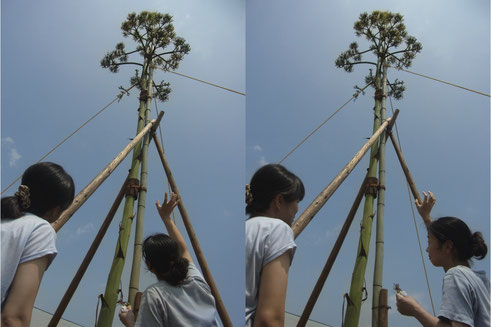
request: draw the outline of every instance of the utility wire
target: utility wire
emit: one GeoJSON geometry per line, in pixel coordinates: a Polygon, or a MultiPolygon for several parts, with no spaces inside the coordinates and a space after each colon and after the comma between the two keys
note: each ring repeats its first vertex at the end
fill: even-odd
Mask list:
{"type": "Polygon", "coordinates": [[[412,74],[423,77],[433,80],[449,85],[456,87],[472,92],[489,97],[491,97],[491,95],[478,91],[468,88],[452,83],[448,82],[438,79],[425,75],[418,73],[413,72],[400,68],[398,68],[390,66],[392,68],[412,74]]]}
{"type": "Polygon", "coordinates": [[[166,72],[174,74],[191,79],[197,81],[213,86],[226,90],[232,92],[245,96],[246,94],[242,92],[241,92],[228,88],[222,86],[209,82],[199,79],[193,77],[180,73],[168,70],[162,69],[166,72]]]}
{"type": "MultiPolygon", "coordinates": [[[[419,234],[419,230],[417,225],[413,202],[411,198],[411,193],[409,184],[406,179],[406,183],[408,191],[408,196],[411,208],[413,219],[417,237],[419,248],[425,276],[426,282],[431,303],[433,312],[433,315],[436,316],[434,305],[431,292],[428,276],[426,267],[424,259],[424,257],[419,234]]],[[[398,130],[397,123],[398,122],[395,122],[395,125],[397,140],[402,153],[402,149],[398,130]]],[[[392,114],[394,114],[394,110],[391,97],[389,97],[390,102],[391,106],[392,114]]]]}
{"type": "Polygon", "coordinates": [[[353,96],[340,107],[331,115],[325,120],[308,135],[298,144],[283,157],[278,163],[280,164],[291,154],[299,147],[318,130],[325,124],[335,115],[342,109],[350,102],[354,99],[357,98],[360,93],[364,92],[364,91],[368,86],[372,84],[371,82],[364,87],[363,88],[358,90],[353,96]]]}
{"type": "MultiPolygon", "coordinates": [[[[137,85],[138,84],[133,84],[132,86],[127,89],[123,89],[121,93],[113,100],[100,110],[91,117],[79,127],[69,135],[66,137],[59,143],[53,148],[49,151],[40,159],[35,163],[37,163],[41,162],[44,159],[70,138],[91,121],[111,105],[118,100],[120,100],[124,94],[128,93],[133,87],[137,85]]],[[[19,180],[22,176],[23,175],[20,175],[1,192],[0,195],[4,193],[6,191],[19,180]]]]}

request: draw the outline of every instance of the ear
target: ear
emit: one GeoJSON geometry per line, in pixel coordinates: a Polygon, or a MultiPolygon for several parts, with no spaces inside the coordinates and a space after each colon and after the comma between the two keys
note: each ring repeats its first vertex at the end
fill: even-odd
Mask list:
{"type": "Polygon", "coordinates": [[[282,194],[278,194],[273,198],[272,202],[273,206],[276,210],[280,210],[281,207],[284,200],[282,194]]]}
{"type": "Polygon", "coordinates": [[[446,240],[442,245],[445,252],[446,253],[450,255],[452,254],[454,249],[454,245],[452,241],[450,240],[446,240]]]}

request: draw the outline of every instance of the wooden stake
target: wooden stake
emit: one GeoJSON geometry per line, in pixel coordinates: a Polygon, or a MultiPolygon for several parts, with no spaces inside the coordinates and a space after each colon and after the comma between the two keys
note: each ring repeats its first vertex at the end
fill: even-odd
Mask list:
{"type": "Polygon", "coordinates": [[[178,204],[178,208],[192,245],[205,279],[208,284],[215,299],[217,310],[224,326],[227,327],[233,327],[232,323],[229,317],[222,300],[207,264],[191,223],[178,190],[168,163],[161,145],[154,132],[152,136],[163,165],[166,174],[172,191],[176,194],[180,200],[178,204]]]}
{"type": "Polygon", "coordinates": [[[347,234],[357,211],[365,193],[366,185],[366,177],[365,177],[357,195],[341,230],[331,252],[321,273],[303,312],[297,324],[297,327],[304,327],[308,321],[308,320],[322,289],[339,252],[347,234]]]}
{"type": "Polygon", "coordinates": [[[377,141],[380,135],[392,120],[389,117],[378,129],[360,150],[355,155],[351,161],[345,166],[331,182],[314,200],[305,210],[294,223],[292,227],[294,233],[294,237],[297,238],[298,236],[332,195],[360,161],[373,144],[377,141]]]}
{"type": "Polygon", "coordinates": [[[135,318],[135,322],[138,316],[140,306],[141,302],[141,300],[143,293],[141,292],[137,292],[135,296],[135,302],[134,306],[133,311],[135,318]]]}
{"type": "Polygon", "coordinates": [[[379,316],[378,325],[380,327],[388,327],[388,308],[389,310],[388,303],[388,290],[386,289],[381,289],[379,295],[378,316],[379,316]]]}
{"type": "Polygon", "coordinates": [[[50,321],[47,327],[56,327],[62,316],[81,280],[95,254],[112,220],[124,197],[126,191],[127,181],[126,179],[115,200],[91,245],[87,253],[62,299],[50,321]]]}
{"type": "Polygon", "coordinates": [[[56,221],[51,224],[57,233],[71,217],[110,175],[129,153],[140,141],[144,136],[145,134],[149,132],[153,125],[158,125],[163,115],[162,111],[156,119],[147,124],[144,128],[116,157],[109,165],[105,168],[81,191],[77,195],[74,199],[70,207],[65,210],[56,221]]]}

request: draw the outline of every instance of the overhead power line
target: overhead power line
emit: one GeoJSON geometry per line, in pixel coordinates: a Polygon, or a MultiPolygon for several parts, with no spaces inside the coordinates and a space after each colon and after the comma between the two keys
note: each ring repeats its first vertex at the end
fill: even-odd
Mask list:
{"type": "Polygon", "coordinates": [[[350,102],[354,99],[361,93],[370,85],[373,83],[369,83],[364,87],[356,92],[353,96],[340,107],[331,115],[325,120],[308,135],[299,143],[282,158],[278,163],[280,164],[290,155],[299,147],[318,130],[325,124],[335,115],[342,109],[350,102]]]}
{"type": "Polygon", "coordinates": [[[193,77],[180,73],[172,71],[166,70],[163,71],[174,74],[191,79],[197,81],[210,85],[216,87],[232,92],[245,96],[246,94],[242,92],[241,92],[228,88],[222,86],[209,82],[199,79],[193,77]]]}
{"type": "Polygon", "coordinates": [[[452,83],[448,82],[435,78],[429,76],[414,72],[409,71],[401,68],[391,67],[392,68],[412,74],[423,77],[443,83],[449,85],[456,87],[472,92],[489,97],[491,97],[491,95],[478,91],[465,87],[452,83]]]}
{"type": "MultiPolygon", "coordinates": [[[[86,121],[79,127],[66,137],[60,142],[50,150],[42,157],[35,163],[38,163],[40,162],[48,156],[75,134],[86,125],[111,105],[118,100],[120,100],[124,94],[128,93],[133,87],[137,85],[138,84],[133,85],[127,89],[122,90],[122,92],[113,100],[96,113],[86,121]]],[[[3,190],[0,194],[2,194],[6,191],[19,180],[22,176],[23,175],[20,175],[3,190]]]]}

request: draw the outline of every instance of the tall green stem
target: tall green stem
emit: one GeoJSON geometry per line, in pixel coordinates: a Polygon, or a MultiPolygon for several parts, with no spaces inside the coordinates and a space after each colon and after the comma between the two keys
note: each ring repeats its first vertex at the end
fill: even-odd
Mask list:
{"type": "MultiPolygon", "coordinates": [[[[371,193],[367,193],[365,197],[364,209],[357,255],[353,272],[344,326],[349,327],[357,327],[359,322],[364,285],[364,280],[368,257],[373,218],[374,216],[373,204],[375,196],[371,193]]],[[[369,166],[367,175],[367,179],[376,178],[378,162],[378,152],[379,146],[376,141],[371,148],[369,166]]],[[[375,103],[373,129],[374,133],[381,125],[381,102],[378,96],[375,96],[375,103]]],[[[375,79],[376,95],[380,93],[382,85],[381,80],[381,72],[382,62],[379,57],[375,79]]]]}
{"type": "MultiPolygon", "coordinates": [[[[110,270],[102,303],[101,310],[98,321],[97,327],[111,327],[113,321],[118,294],[119,286],[126,256],[131,229],[134,207],[135,195],[127,194],[125,201],[122,220],[120,226],[119,236],[117,241],[115,253],[110,270]]],[[[140,155],[142,147],[141,141],[133,150],[132,162],[129,175],[129,179],[137,179],[139,174],[140,162],[140,155]]],[[[137,134],[142,130],[145,120],[145,101],[140,101],[138,113],[137,134]]],[[[141,79],[141,87],[143,92],[146,87],[146,76],[148,69],[148,64],[145,59],[141,79]]]]}
{"type": "MultiPolygon", "coordinates": [[[[385,156],[386,132],[384,131],[380,137],[379,156],[379,185],[384,187],[379,188],[377,203],[376,238],[375,261],[372,296],[372,327],[379,327],[379,295],[382,288],[383,274],[384,244],[384,220],[385,198],[385,175],[386,171],[385,156]]],[[[385,64],[383,68],[382,95],[381,118],[382,124],[386,119],[386,98],[387,76],[387,67],[385,64]]]]}
{"type": "MultiPolygon", "coordinates": [[[[144,221],[146,197],[147,191],[146,192],[148,172],[148,151],[149,141],[151,136],[148,134],[144,137],[141,160],[140,191],[138,201],[135,231],[134,247],[132,269],[130,279],[128,301],[134,308],[135,299],[139,286],[140,271],[142,256],[142,249],[144,225],[144,221]]],[[[150,121],[150,113],[153,85],[153,70],[151,62],[150,67],[147,87],[148,93],[148,97],[145,104],[145,125],[150,121]]]]}

